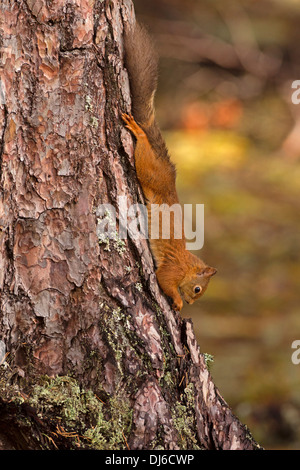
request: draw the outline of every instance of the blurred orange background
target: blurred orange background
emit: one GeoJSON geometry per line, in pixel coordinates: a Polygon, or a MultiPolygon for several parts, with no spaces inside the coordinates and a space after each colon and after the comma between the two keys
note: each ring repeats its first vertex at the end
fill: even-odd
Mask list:
{"type": "Polygon", "coordinates": [[[212,355],[211,373],[222,395],[238,416],[250,429],[256,440],[267,449],[300,449],[300,366],[292,363],[292,342],[300,338],[300,240],[299,231],[300,197],[300,105],[292,104],[292,82],[300,79],[300,2],[293,0],[241,0],[237,1],[209,0],[136,0],[135,5],[137,18],[148,26],[156,42],[160,57],[159,87],[156,98],[157,116],[178,173],[177,185],[181,203],[205,204],[205,244],[198,256],[219,269],[204,297],[192,306],[184,306],[183,316],[192,318],[202,352],[212,355]]]}

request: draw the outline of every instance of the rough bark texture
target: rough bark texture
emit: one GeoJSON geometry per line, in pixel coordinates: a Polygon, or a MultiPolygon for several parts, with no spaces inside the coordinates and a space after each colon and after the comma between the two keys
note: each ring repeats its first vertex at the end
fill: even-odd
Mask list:
{"type": "Polygon", "coordinates": [[[123,26],[135,20],[131,0],[2,0],[0,6],[0,80],[1,118],[0,125],[0,337],[7,353],[0,367],[0,448],[47,449],[93,448],[98,449],[255,449],[259,447],[246,429],[232,413],[214,385],[196,341],[191,323],[173,312],[157,286],[152,257],[146,240],[119,240],[117,232],[114,241],[97,237],[97,207],[106,202],[116,206],[118,195],[127,195],[129,203],[143,202],[134,171],[133,140],[120,121],[120,111],[130,112],[130,96],[128,78],[123,62],[123,26]]]}

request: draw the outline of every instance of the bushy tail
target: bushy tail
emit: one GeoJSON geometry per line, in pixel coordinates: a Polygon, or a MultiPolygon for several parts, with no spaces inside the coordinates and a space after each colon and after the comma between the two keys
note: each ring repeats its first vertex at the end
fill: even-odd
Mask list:
{"type": "Polygon", "coordinates": [[[153,42],[144,26],[136,22],[133,28],[125,33],[125,64],[129,75],[131,96],[132,100],[132,113],[134,118],[143,129],[147,135],[151,145],[159,156],[169,158],[167,149],[155,119],[154,98],[157,86],[158,74],[158,57],[153,45],[153,42]]]}

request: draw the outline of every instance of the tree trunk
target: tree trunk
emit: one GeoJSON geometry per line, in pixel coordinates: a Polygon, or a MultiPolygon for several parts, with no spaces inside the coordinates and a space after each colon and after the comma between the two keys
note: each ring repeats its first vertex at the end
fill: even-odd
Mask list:
{"type": "Polygon", "coordinates": [[[192,324],[173,312],[158,287],[151,254],[147,240],[129,238],[121,241],[116,231],[114,239],[104,239],[98,228],[101,221],[99,206],[107,202],[116,208],[118,195],[126,196],[129,204],[143,201],[134,170],[133,141],[120,119],[121,111],[130,112],[129,82],[123,62],[123,25],[135,21],[131,0],[2,0],[0,31],[1,59],[0,78],[1,119],[0,128],[0,291],[1,301],[0,334],[2,353],[0,372],[0,449],[63,449],[82,448],[107,449],[259,449],[248,431],[232,413],[214,385],[194,335],[192,324]]]}

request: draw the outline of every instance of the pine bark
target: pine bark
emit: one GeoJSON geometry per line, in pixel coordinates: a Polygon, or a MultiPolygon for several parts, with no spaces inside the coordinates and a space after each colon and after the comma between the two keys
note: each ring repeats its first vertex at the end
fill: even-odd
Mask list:
{"type": "Polygon", "coordinates": [[[0,449],[61,449],[84,448],[107,449],[255,449],[260,448],[248,431],[233,414],[215,386],[195,337],[191,320],[183,320],[173,311],[157,284],[152,257],[147,240],[126,239],[103,240],[98,232],[98,207],[106,202],[117,208],[117,196],[126,196],[129,204],[144,202],[134,170],[133,141],[120,119],[121,112],[130,112],[130,95],[128,77],[123,61],[123,26],[134,21],[132,0],[2,0],[0,7],[0,101],[0,339],[5,351],[0,368],[0,449]]]}

